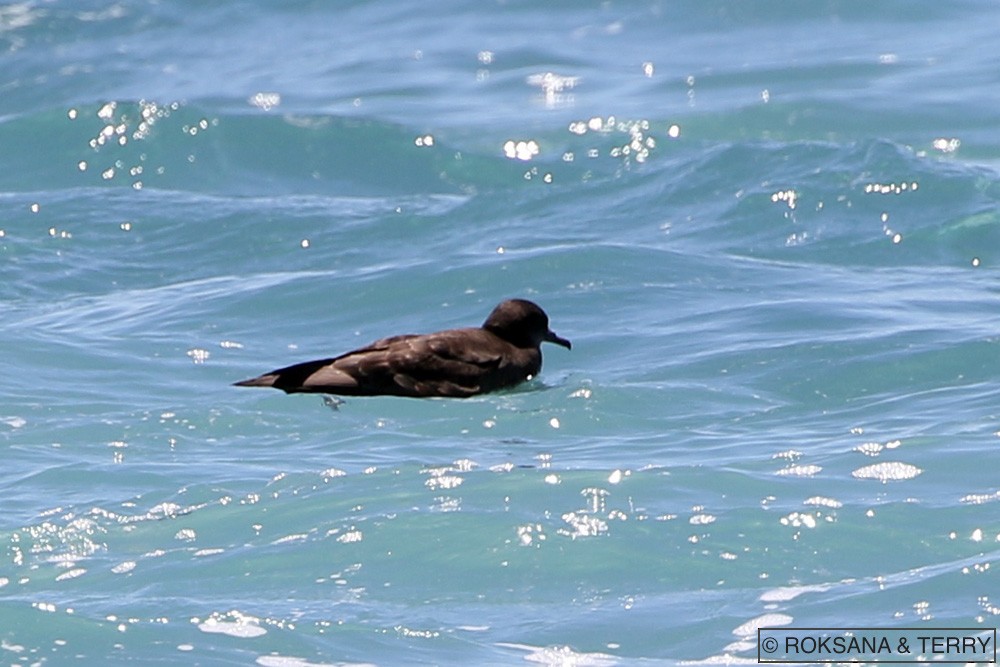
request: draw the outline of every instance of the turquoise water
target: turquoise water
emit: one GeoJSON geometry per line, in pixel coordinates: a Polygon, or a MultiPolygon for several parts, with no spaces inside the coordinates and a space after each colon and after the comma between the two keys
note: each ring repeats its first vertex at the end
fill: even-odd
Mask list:
{"type": "Polygon", "coordinates": [[[396,665],[757,663],[756,628],[769,625],[997,627],[1000,610],[996,565],[1000,552],[998,333],[1000,82],[994,49],[1000,9],[991,3],[615,3],[215,3],[74,3],[55,1],[0,6],[0,443],[5,457],[0,484],[0,654],[5,664],[396,665]],[[518,390],[464,400],[350,399],[335,412],[319,397],[232,388],[229,383],[289,363],[336,354],[386,335],[479,324],[498,301],[515,295],[539,302],[574,350],[547,345],[542,375],[518,390]]]}

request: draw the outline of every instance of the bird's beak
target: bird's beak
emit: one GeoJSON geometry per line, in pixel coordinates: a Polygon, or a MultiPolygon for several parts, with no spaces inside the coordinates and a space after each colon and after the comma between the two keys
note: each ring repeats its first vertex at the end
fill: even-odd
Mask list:
{"type": "Polygon", "coordinates": [[[560,337],[550,330],[545,333],[544,341],[554,343],[561,346],[571,350],[571,342],[568,340],[560,337]]]}

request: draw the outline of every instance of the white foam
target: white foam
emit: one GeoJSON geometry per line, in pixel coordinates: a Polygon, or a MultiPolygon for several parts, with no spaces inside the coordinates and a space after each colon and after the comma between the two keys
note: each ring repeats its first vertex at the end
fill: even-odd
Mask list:
{"type": "Polygon", "coordinates": [[[764,592],[758,599],[763,602],[782,602],[789,601],[803,594],[813,592],[823,592],[828,590],[832,587],[827,584],[818,584],[814,585],[809,585],[780,587],[764,592]]]}
{"type": "Polygon", "coordinates": [[[752,619],[742,624],[733,630],[732,634],[738,637],[750,637],[755,636],[759,628],[774,627],[790,625],[794,621],[793,617],[786,614],[776,613],[768,613],[752,619]]]}
{"type": "Polygon", "coordinates": [[[919,468],[910,464],[899,462],[882,462],[875,464],[862,467],[852,472],[852,476],[859,479],[874,479],[882,482],[911,479],[920,475],[923,471],[919,468]]]}
{"type": "Polygon", "coordinates": [[[510,643],[498,643],[497,646],[515,649],[527,652],[524,658],[527,662],[538,663],[546,665],[572,665],[576,667],[604,667],[618,664],[619,660],[615,656],[601,653],[584,653],[575,651],[567,646],[539,647],[527,645],[510,643]]]}
{"type": "Polygon", "coordinates": [[[259,619],[251,616],[246,616],[237,612],[232,612],[229,616],[235,619],[231,621],[223,620],[213,616],[198,625],[199,630],[212,634],[223,634],[239,638],[251,638],[261,636],[267,633],[266,629],[259,625],[259,619]]]}

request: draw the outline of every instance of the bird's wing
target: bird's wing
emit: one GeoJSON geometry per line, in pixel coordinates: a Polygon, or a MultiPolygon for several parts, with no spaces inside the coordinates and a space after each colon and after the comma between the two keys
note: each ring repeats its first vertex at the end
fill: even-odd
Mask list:
{"type": "Polygon", "coordinates": [[[426,335],[405,335],[383,339],[334,359],[298,365],[310,366],[308,374],[301,378],[299,391],[368,395],[439,396],[466,397],[483,391],[482,380],[501,364],[503,355],[496,347],[488,334],[480,336],[479,330],[463,330],[460,336],[455,330],[426,335]]]}

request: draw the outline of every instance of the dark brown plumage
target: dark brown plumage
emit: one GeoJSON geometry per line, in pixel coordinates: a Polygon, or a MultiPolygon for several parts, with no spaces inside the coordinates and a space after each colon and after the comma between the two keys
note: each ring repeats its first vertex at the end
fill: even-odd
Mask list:
{"type": "Polygon", "coordinates": [[[572,344],[549,330],[547,314],[538,306],[528,300],[514,299],[501,302],[489,315],[482,327],[455,329],[420,335],[402,335],[381,339],[367,346],[336,357],[297,364],[250,379],[236,382],[234,386],[274,387],[289,393],[322,393],[353,396],[387,395],[413,397],[466,397],[514,386],[537,375],[542,365],[541,342],[552,342],[570,349],[572,344]]]}

